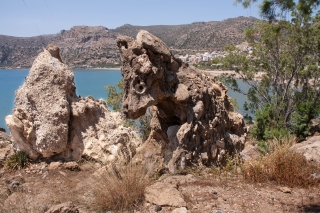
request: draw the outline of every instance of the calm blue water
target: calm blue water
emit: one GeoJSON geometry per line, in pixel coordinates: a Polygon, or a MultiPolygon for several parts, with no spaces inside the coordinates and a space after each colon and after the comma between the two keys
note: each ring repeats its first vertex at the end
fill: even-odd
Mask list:
{"type": "MultiPolygon", "coordinates": [[[[75,76],[76,91],[77,95],[81,95],[82,97],[86,97],[90,95],[97,99],[106,99],[108,93],[104,90],[104,86],[111,84],[114,85],[119,82],[122,76],[120,70],[74,70],[75,76]]],[[[14,93],[23,83],[25,78],[28,74],[29,70],[0,70],[0,127],[4,127],[8,133],[8,129],[5,123],[5,116],[12,114],[12,110],[14,106],[14,100],[15,96],[14,93]]],[[[229,90],[228,94],[233,98],[237,98],[238,103],[240,108],[239,111],[243,114],[247,114],[243,111],[242,107],[245,101],[245,96],[234,92],[229,90]]],[[[239,83],[240,88],[244,88],[247,86],[239,83]]]]}

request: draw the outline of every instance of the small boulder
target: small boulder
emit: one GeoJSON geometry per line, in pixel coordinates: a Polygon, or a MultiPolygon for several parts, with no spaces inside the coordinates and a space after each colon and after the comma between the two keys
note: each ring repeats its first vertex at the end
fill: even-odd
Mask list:
{"type": "Polygon", "coordinates": [[[62,162],[51,162],[48,167],[48,170],[54,170],[61,169],[61,168],[63,164],[62,162]]]}
{"type": "Polygon", "coordinates": [[[188,211],[186,207],[179,207],[181,208],[177,208],[170,212],[173,213],[187,213],[188,211]]]}
{"type": "Polygon", "coordinates": [[[298,143],[292,146],[291,149],[295,150],[298,152],[303,153],[303,154],[309,162],[310,161],[314,161],[320,163],[320,136],[315,136],[305,139],[307,140],[300,143],[298,143]]]}
{"type": "Polygon", "coordinates": [[[279,190],[284,193],[291,193],[291,189],[287,187],[280,187],[279,190]]]}
{"type": "Polygon", "coordinates": [[[245,144],[245,148],[240,152],[240,155],[244,161],[253,160],[257,159],[260,155],[260,154],[256,146],[255,147],[252,143],[248,142],[245,144]]]}
{"type": "Polygon", "coordinates": [[[75,171],[79,171],[81,170],[78,164],[79,163],[73,162],[67,162],[63,164],[63,168],[68,170],[75,171]]]}
{"type": "Polygon", "coordinates": [[[186,203],[182,196],[178,190],[175,185],[170,184],[162,182],[158,182],[146,188],[145,193],[145,198],[147,202],[155,204],[161,206],[183,207],[186,207],[186,203]]]}

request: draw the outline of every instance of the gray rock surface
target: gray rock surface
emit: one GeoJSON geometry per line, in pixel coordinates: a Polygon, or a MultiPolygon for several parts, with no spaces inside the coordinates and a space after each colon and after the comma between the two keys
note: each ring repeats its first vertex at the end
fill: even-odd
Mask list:
{"type": "Polygon", "coordinates": [[[7,158],[10,156],[14,154],[14,148],[12,143],[12,139],[9,134],[0,131],[0,168],[4,166],[7,158]]]}
{"type": "Polygon", "coordinates": [[[256,145],[255,147],[252,143],[248,142],[246,142],[245,147],[240,153],[241,156],[244,161],[253,160],[254,160],[261,156],[261,154],[258,149],[256,145]]]}
{"type": "Polygon", "coordinates": [[[181,208],[177,208],[170,212],[173,213],[187,213],[188,211],[186,207],[179,207],[181,208]]]}
{"type": "Polygon", "coordinates": [[[300,143],[298,143],[292,146],[291,149],[293,149],[301,153],[305,156],[308,161],[314,161],[320,163],[320,136],[314,136],[308,138],[304,141],[300,143]]]}
{"type": "Polygon", "coordinates": [[[74,82],[74,73],[62,61],[59,55],[59,48],[54,46],[49,45],[36,59],[24,83],[16,92],[15,107],[12,115],[6,116],[6,122],[15,141],[15,145],[18,149],[26,152],[32,159],[41,158],[49,158],[55,160],[66,160],[68,161],[77,160],[82,156],[93,159],[99,162],[105,163],[119,159],[127,161],[135,152],[136,147],[140,144],[139,136],[130,129],[122,126],[120,114],[111,112],[106,106],[105,102],[101,100],[95,100],[91,97],[83,98],[79,98],[76,94],[76,88],[74,82]]]}
{"type": "Polygon", "coordinates": [[[159,170],[166,169],[173,174],[189,165],[209,165],[218,161],[223,161],[227,153],[231,155],[242,150],[244,146],[245,136],[245,131],[243,117],[238,113],[234,112],[230,99],[226,94],[227,88],[215,78],[187,64],[176,58],[170,53],[169,49],[160,39],[146,31],[142,30],[137,34],[137,40],[126,36],[118,37],[117,42],[120,51],[123,64],[121,69],[124,81],[123,111],[128,118],[134,119],[144,114],[149,106],[153,108],[153,117],[151,123],[152,130],[148,140],[144,144],[135,159],[139,161],[145,161],[148,166],[159,170]]]}
{"type": "Polygon", "coordinates": [[[158,182],[146,188],[145,193],[145,199],[147,202],[161,206],[183,207],[185,207],[186,203],[178,190],[176,185],[166,183],[162,182],[158,182]]]}

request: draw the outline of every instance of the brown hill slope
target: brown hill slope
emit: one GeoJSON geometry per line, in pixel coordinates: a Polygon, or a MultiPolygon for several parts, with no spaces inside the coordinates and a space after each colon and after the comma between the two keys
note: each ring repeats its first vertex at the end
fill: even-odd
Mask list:
{"type": "Polygon", "coordinates": [[[259,20],[253,17],[244,17],[240,17],[227,19],[219,22],[215,21],[209,22],[196,22],[191,24],[170,26],[163,25],[153,26],[139,26],[125,25],[115,29],[119,34],[126,35],[133,37],[137,34],[140,29],[146,30],[153,34],[157,36],[172,48],[181,49],[220,49],[227,45],[235,45],[241,43],[243,40],[243,30],[251,26],[259,20]]]}
{"type": "Polygon", "coordinates": [[[31,67],[32,62],[39,52],[50,43],[59,46],[61,49],[62,60],[72,67],[97,67],[116,66],[120,63],[120,58],[115,40],[118,35],[126,35],[135,37],[140,29],[146,30],[157,36],[173,49],[177,50],[186,49],[196,51],[214,50],[222,48],[227,45],[235,45],[243,42],[243,29],[251,26],[259,20],[252,17],[236,17],[217,22],[199,22],[183,25],[176,25],[170,26],[166,25],[148,26],[140,26],[124,25],[115,29],[110,29],[100,26],[96,27],[80,26],[73,27],[69,30],[63,30],[59,33],[55,35],[46,35],[24,38],[0,35],[0,67],[10,68],[25,67],[31,67]]]}

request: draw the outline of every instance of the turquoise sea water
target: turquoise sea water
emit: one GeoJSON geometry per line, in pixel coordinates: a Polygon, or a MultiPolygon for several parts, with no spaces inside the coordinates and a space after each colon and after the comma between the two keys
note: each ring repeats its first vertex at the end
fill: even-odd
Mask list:
{"type": "MultiPolygon", "coordinates": [[[[106,99],[108,93],[104,90],[104,86],[111,84],[114,85],[119,82],[121,78],[121,74],[120,70],[74,70],[75,76],[76,94],[85,97],[90,95],[96,99],[106,99]]],[[[0,70],[0,127],[4,127],[8,133],[8,129],[5,123],[5,116],[12,114],[12,110],[14,106],[14,100],[15,96],[14,93],[23,83],[25,78],[28,74],[29,70],[0,70]]],[[[245,114],[242,108],[245,101],[245,96],[234,92],[229,90],[228,95],[237,99],[240,109],[239,108],[240,113],[245,114]]],[[[239,85],[242,89],[248,87],[239,81],[239,85]]]]}

